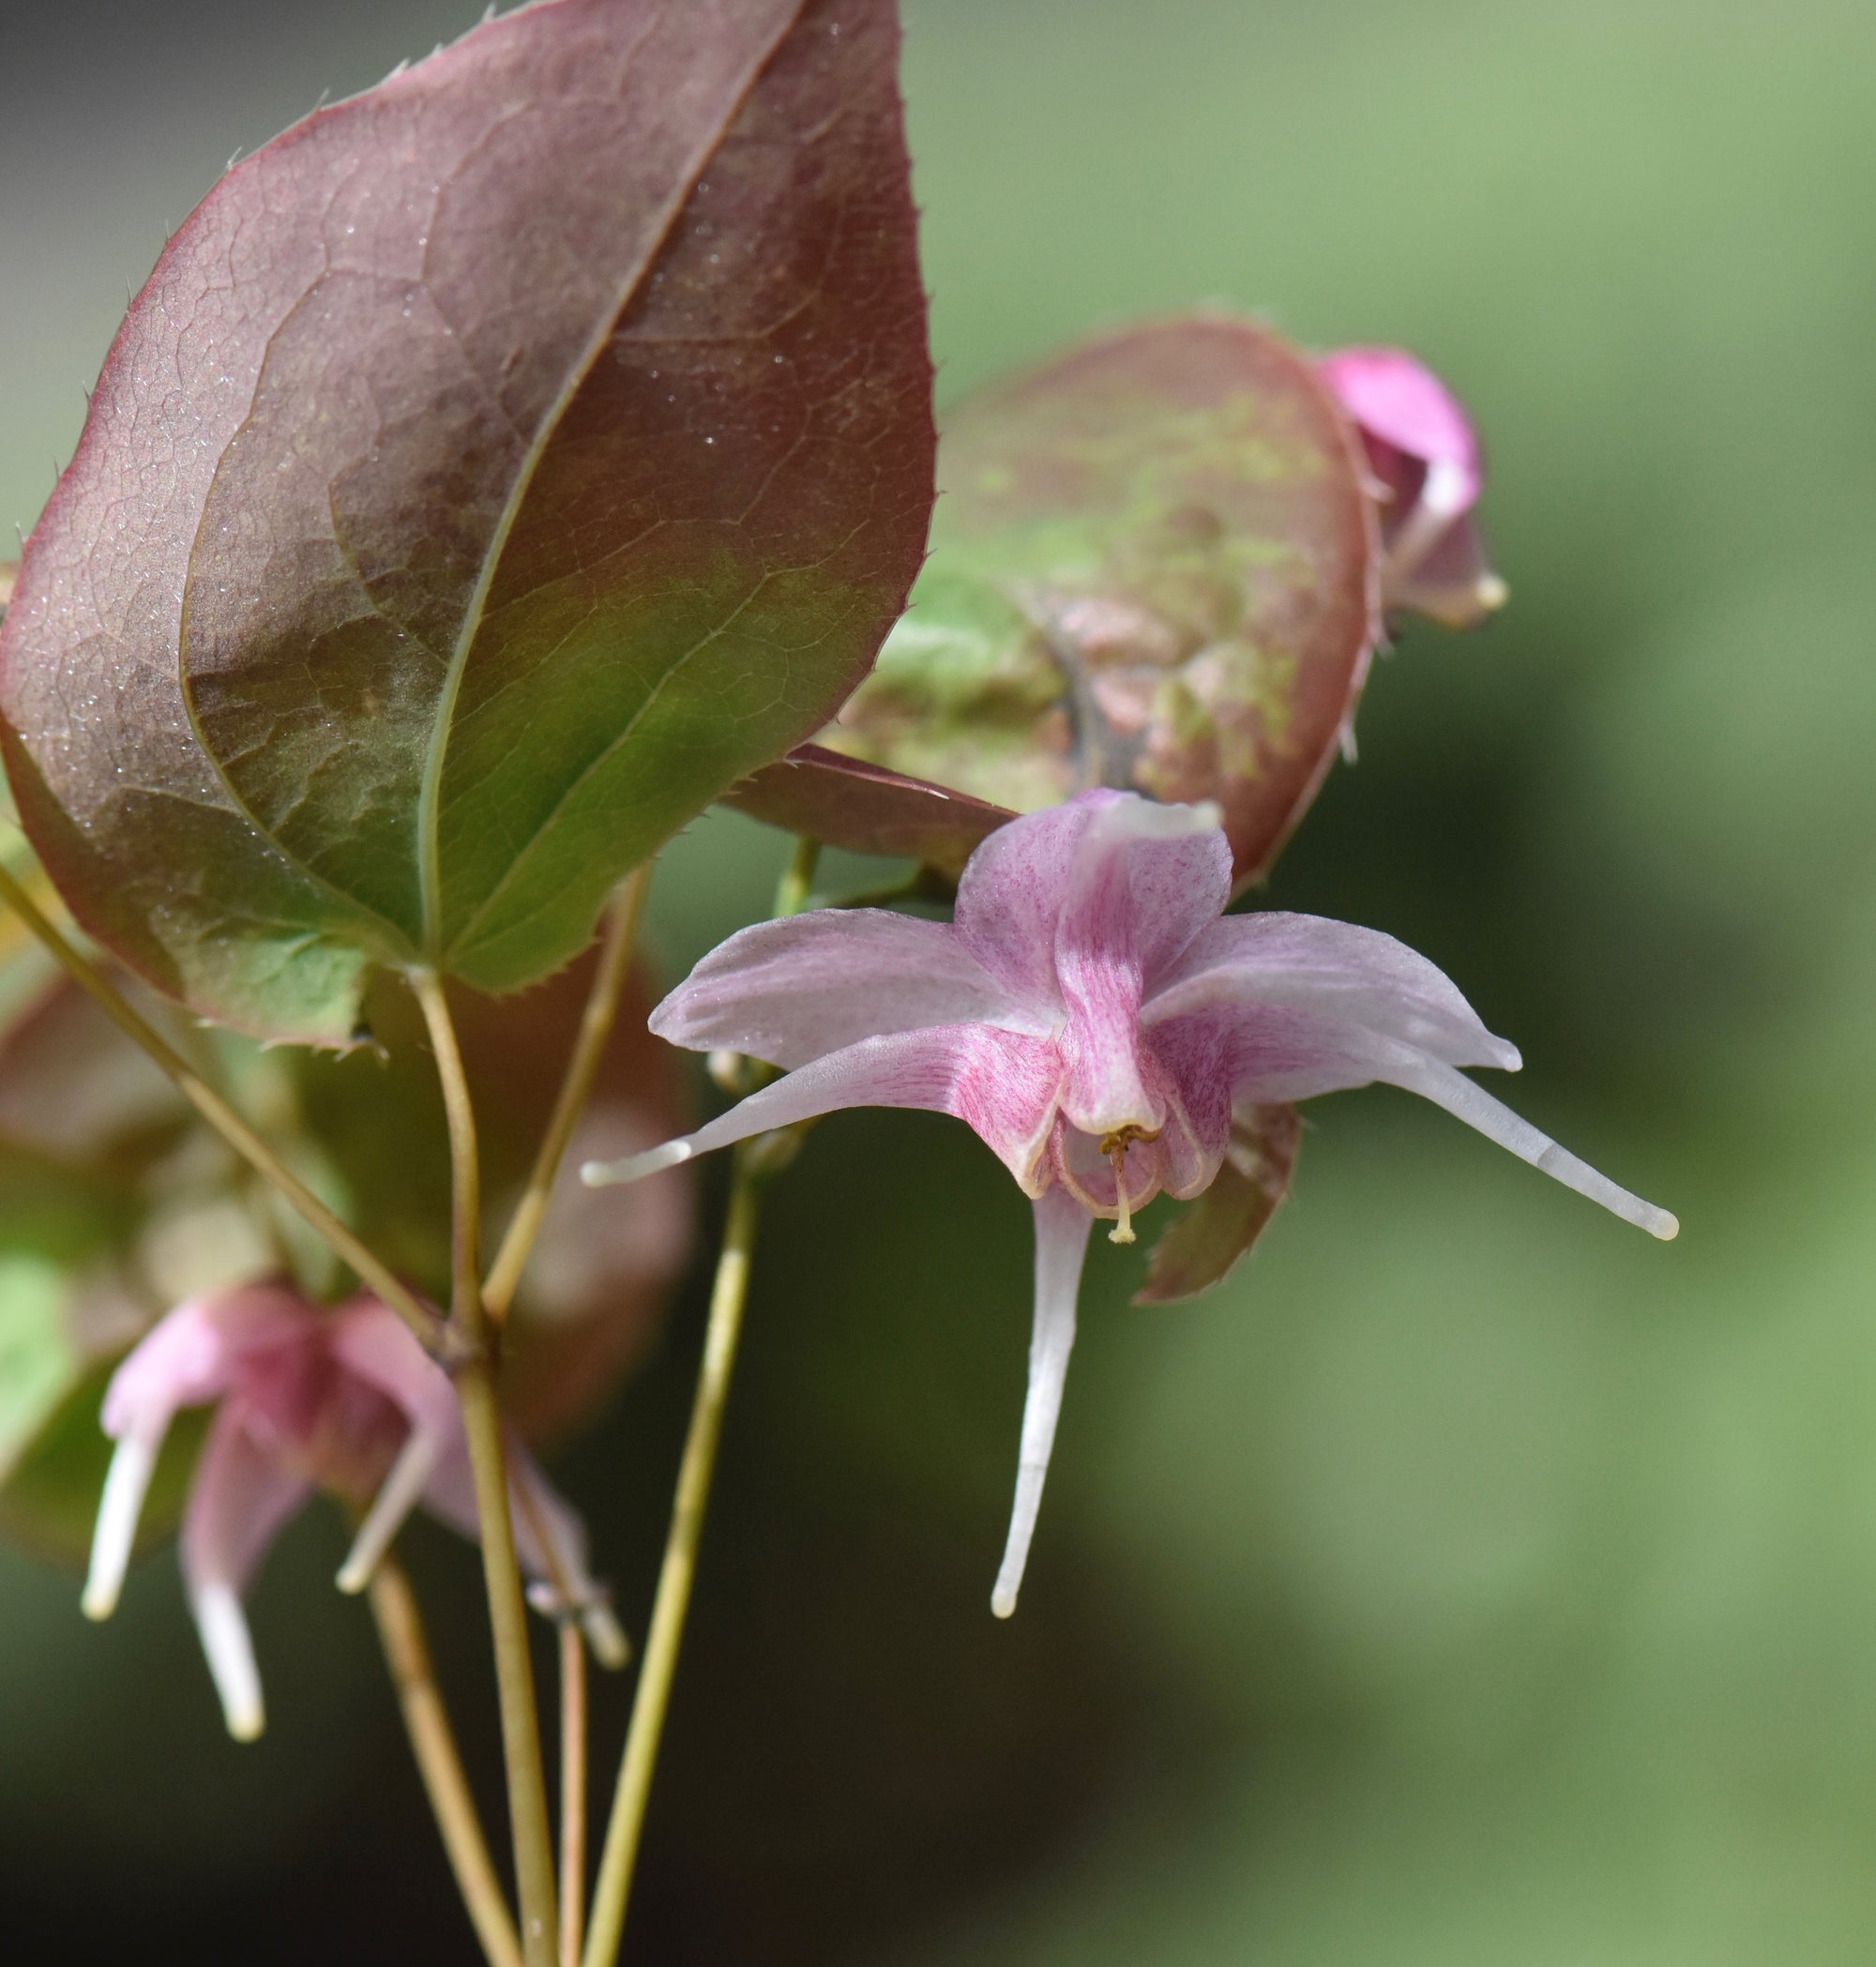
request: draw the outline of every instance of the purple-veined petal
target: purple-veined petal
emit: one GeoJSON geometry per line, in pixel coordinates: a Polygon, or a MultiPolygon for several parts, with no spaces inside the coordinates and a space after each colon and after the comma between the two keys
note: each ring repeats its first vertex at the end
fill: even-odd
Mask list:
{"type": "Polygon", "coordinates": [[[82,1606],[87,1617],[101,1621],[114,1611],[134,1545],[138,1521],[164,1439],[177,1411],[216,1400],[230,1387],[242,1354],[298,1336],[310,1313],[300,1298],[286,1286],[256,1285],[187,1300],[166,1314],[121,1362],[107,1387],[101,1416],[103,1430],[117,1442],[100,1500],[82,1606]]]}
{"type": "Polygon", "coordinates": [[[1021,1001],[982,967],[951,926],[875,909],[819,911],[755,925],[737,932],[704,958],[651,1015],[650,1029],[673,1044],[699,1051],[727,1049],[791,1069],[874,1036],[933,1026],[983,1022],[1046,1036],[1053,1021],[1021,1001]]]}
{"type": "Polygon", "coordinates": [[[1136,964],[1148,991],[1204,929],[1218,919],[1231,894],[1232,856],[1215,804],[1163,805],[1129,793],[1103,796],[1076,847],[1055,937],[1058,971],[1068,983],[1063,965],[1123,958],[1136,964]]]}
{"type": "Polygon", "coordinates": [[[238,1396],[224,1402],[214,1419],[192,1484],[183,1527],[181,1559],[188,1596],[230,1734],[241,1742],[258,1738],[265,1722],[261,1687],[241,1599],[262,1554],[285,1521],[300,1506],[310,1490],[309,1481],[267,1451],[250,1432],[238,1396]]]}
{"type": "Polygon", "coordinates": [[[1056,929],[1055,963],[1061,996],[1069,1013],[1064,1112],[1075,1126],[1097,1137],[1129,1124],[1156,1131],[1165,1120],[1164,1105],[1154,1097],[1139,1048],[1141,1005],[1147,989],[1219,914],[1231,891],[1231,851],[1212,807],[1158,806],[1131,794],[1103,798],[1076,843],[1056,929]]]}
{"type": "Polygon", "coordinates": [[[1112,791],[1094,791],[1027,815],[995,831],[974,852],[960,879],[953,923],[968,952],[1017,998],[1045,1016],[1062,1010],[1055,969],[1055,936],[1081,839],[1099,810],[1124,796],[1112,791]]]}
{"type": "MultiPolygon", "coordinates": [[[[1144,1006],[1142,1020],[1150,1031],[1176,1021],[1217,1014],[1240,1034],[1247,1028],[1233,1013],[1254,1009],[1298,1012],[1326,1029],[1341,1025],[1408,1043],[1453,1065],[1519,1068],[1517,1049],[1490,1033],[1450,979],[1425,957],[1380,931],[1310,915],[1267,912],[1218,920],[1198,936],[1144,1006]]],[[[1247,1097],[1289,1099],[1360,1082],[1336,1077],[1321,1085],[1247,1097]]],[[[1325,1065],[1338,1054],[1339,1040],[1331,1039],[1325,1065]]]]}
{"type": "Polygon", "coordinates": [[[633,1181],[720,1147],[837,1111],[868,1105],[945,1112],[965,1121],[997,1153],[1021,1184],[1032,1185],[1053,1117],[1061,1076],[1060,1058],[1051,1043],[991,1027],[953,1024],[864,1040],[809,1064],[758,1092],[692,1134],[613,1163],[586,1163],[581,1174],[592,1186],[633,1181]]]}
{"type": "Polygon", "coordinates": [[[1060,1189],[1051,1189],[1034,1203],[1036,1245],[1034,1321],[1016,1490],[1006,1550],[992,1593],[991,1607],[996,1617],[1007,1618],[1015,1611],[1051,1459],[1067,1367],[1075,1337],[1079,1285],[1093,1218],[1060,1189]]]}
{"type": "Polygon", "coordinates": [[[953,923],[967,950],[1015,996],[1043,1017],[1067,1007],[1058,963],[1065,953],[1072,967],[1124,949],[1148,982],[1222,909],[1230,888],[1230,854],[1214,808],[1159,805],[1132,794],[1097,789],[1013,821],[989,837],[974,853],[960,881],[953,923]]]}

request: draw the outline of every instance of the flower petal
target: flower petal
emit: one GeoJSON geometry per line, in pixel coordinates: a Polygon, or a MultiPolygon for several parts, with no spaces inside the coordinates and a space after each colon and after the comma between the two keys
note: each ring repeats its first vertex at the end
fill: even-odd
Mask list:
{"type": "Polygon", "coordinates": [[[1219,913],[1229,896],[1233,856],[1213,807],[1163,806],[1126,794],[1110,797],[1094,809],[1072,858],[1055,935],[1055,965],[1061,994],[1069,1014],[1065,1113],[1076,1127],[1097,1137],[1129,1124],[1156,1131],[1165,1120],[1164,1105],[1153,1096],[1138,1046],[1142,997],[1219,913]]]}
{"type": "Polygon", "coordinates": [[[1466,510],[1475,502],[1483,482],[1477,438],[1464,408],[1433,372],[1404,350],[1369,345],[1338,351],[1319,359],[1319,371],[1361,432],[1427,464],[1430,479],[1442,465],[1454,489],[1438,501],[1447,515],[1466,510]]]}
{"type": "Polygon", "coordinates": [[[356,1536],[336,1581],[341,1592],[364,1591],[377,1565],[411,1512],[426,1495],[443,1460],[461,1445],[462,1431],[457,1398],[447,1375],[423,1350],[401,1319],[375,1297],[361,1294],[331,1314],[330,1352],[340,1367],[389,1399],[404,1415],[411,1430],[356,1536]]]}
{"type": "Polygon", "coordinates": [[[1479,532],[1469,515],[1450,522],[1440,536],[1413,564],[1390,564],[1384,571],[1384,605],[1390,609],[1409,609],[1457,630],[1473,628],[1505,605],[1509,594],[1506,585],[1492,568],[1479,532]]]}
{"type": "Polygon", "coordinates": [[[960,881],[954,922],[967,950],[1020,1000],[1042,1014],[1064,1006],[1057,974],[1058,939],[1067,921],[1070,955],[1093,942],[1097,950],[1122,946],[1138,957],[1150,988],[1155,976],[1223,905],[1229,889],[1230,863],[1216,808],[1160,805],[1130,794],[1098,788],[1012,822],[990,836],[974,853],[960,881]],[[1216,862],[1224,855],[1224,885],[1218,888],[1216,862]]]}
{"type": "Polygon", "coordinates": [[[301,1334],[310,1311],[286,1286],[258,1285],[188,1299],[166,1314],[121,1361],[107,1388],[100,1419],[105,1432],[117,1441],[101,1496],[82,1605],[86,1616],[101,1621],[114,1611],[131,1555],[141,1512],[164,1439],[177,1410],[215,1400],[229,1388],[243,1354],[301,1334]]]}
{"type": "Polygon", "coordinates": [[[1051,1021],[1024,1005],[985,970],[951,926],[876,909],[819,911],[745,928],[705,957],[651,1015],[650,1029],[672,1043],[693,1050],[728,1049],[792,1069],[868,1038],[934,1025],[985,1021],[1046,1036],[1051,1021]]]}
{"type": "Polygon", "coordinates": [[[996,1617],[1008,1618],[1016,1609],[1055,1437],[1068,1362],[1075,1337],[1079,1284],[1093,1218],[1061,1190],[1051,1189],[1034,1203],[1036,1239],[1034,1323],[1016,1491],[1006,1550],[992,1593],[991,1607],[996,1617]]]}
{"type": "MultiPolygon", "coordinates": [[[[1327,1076],[1320,1086],[1301,1083],[1280,1090],[1246,1090],[1245,1097],[1271,1100],[1294,1098],[1366,1082],[1339,1077],[1338,1026],[1400,1040],[1455,1066],[1492,1066],[1514,1071],[1520,1064],[1517,1049],[1489,1032],[1454,984],[1431,962],[1394,938],[1365,928],[1305,915],[1264,912],[1218,920],[1199,935],[1142,1009],[1142,1022],[1150,1028],[1188,1018],[1257,1010],[1301,1013],[1324,1030],[1327,1076]]],[[[1294,1016],[1273,1021],[1291,1048],[1300,1029],[1294,1016]]],[[[1242,1052],[1249,1029],[1241,1017],[1228,1019],[1242,1052]]]]}
{"type": "Polygon", "coordinates": [[[1430,1099],[1532,1165],[1658,1239],[1672,1240],[1680,1231],[1676,1217],[1623,1188],[1571,1154],[1456,1070],[1437,1061],[1424,1058],[1380,1076],[1430,1099]]]}
{"type": "Polygon", "coordinates": [[[192,1485],[183,1527],[181,1561],[189,1601],[231,1736],[245,1741],[258,1737],[264,1726],[263,1696],[240,1599],[263,1553],[283,1522],[303,1504],[310,1485],[266,1452],[249,1431],[239,1397],[225,1401],[213,1421],[192,1485]]]}
{"type": "Polygon", "coordinates": [[[960,879],[953,923],[967,951],[1018,999],[1044,1014],[1061,1009],[1054,966],[1055,933],[1080,840],[1098,809],[1122,797],[1118,793],[1097,791],[1027,815],[996,830],[974,852],[960,879]]]}
{"type": "Polygon", "coordinates": [[[687,1137],[616,1162],[584,1164],[582,1177],[591,1186],[634,1181],[709,1151],[839,1110],[863,1106],[900,1107],[946,1112],[963,1120],[991,1146],[1021,1183],[1031,1182],[1051,1124],[1061,1075],[1060,1060],[1051,1043],[989,1027],[969,1024],[933,1027],[865,1040],[809,1064],[758,1093],[687,1137]]]}

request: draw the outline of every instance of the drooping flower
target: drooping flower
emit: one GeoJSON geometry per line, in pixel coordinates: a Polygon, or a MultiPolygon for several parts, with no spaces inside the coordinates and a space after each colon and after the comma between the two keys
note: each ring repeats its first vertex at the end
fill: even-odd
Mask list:
{"type": "MultiPolygon", "coordinates": [[[[265,1705],[241,1597],[271,1539],[316,1489],[369,1509],[339,1581],[360,1590],[406,1516],[418,1504],[474,1540],[479,1521],[456,1397],[448,1380],[393,1311],[370,1295],[325,1311],[284,1282],[262,1282],[209,1294],[176,1306],[126,1356],[109,1384],[102,1413],[104,1430],[116,1441],[95,1528],[83,1611],[100,1620],[115,1609],[145,1497],[166,1433],[180,1409],[216,1405],[187,1502],[180,1550],[188,1596],[231,1734],[247,1741],[262,1732],[265,1705]]],[[[512,1435],[507,1447],[516,1540],[537,1609],[576,1612],[601,1660],[622,1662],[625,1640],[587,1566],[584,1527],[512,1435]]]]}
{"type": "Polygon", "coordinates": [[[1189,1199],[1212,1184],[1229,1146],[1233,1106],[1289,1101],[1381,1081],[1430,1098],[1546,1173],[1662,1239],[1677,1233],[1676,1221],[1571,1156],[1466,1078],[1461,1067],[1519,1067],[1517,1050],[1488,1032],[1453,984],[1432,964],[1388,935],[1324,918],[1273,912],[1225,917],[1232,856],[1214,808],[1156,805],[1133,794],[1098,790],[1007,824],[982,842],[964,868],[950,925],[875,910],[821,911],[745,928],[709,954],[652,1015],[652,1028],[676,1045],[732,1050],[789,1069],[786,1076],[693,1133],[649,1153],[583,1171],[594,1183],[635,1179],[700,1153],[843,1108],[873,1105],[944,1111],[966,1121],[999,1156],[1035,1206],[1035,1321],[1014,1513],[991,1606],[1000,1616],[1014,1611],[1050,1457],[1075,1326],[1079,1280],[1092,1221],[1113,1219],[1112,1240],[1132,1241],[1131,1215],[1160,1192],[1189,1199]]]}
{"type": "Polygon", "coordinates": [[[1386,347],[1352,347],[1320,358],[1318,368],[1356,427],[1385,501],[1382,507],[1384,606],[1418,612],[1453,628],[1469,628],[1504,604],[1505,585],[1491,570],[1472,513],[1483,486],[1483,460],[1476,436],[1464,408],[1432,372],[1406,352],[1386,347]]]}

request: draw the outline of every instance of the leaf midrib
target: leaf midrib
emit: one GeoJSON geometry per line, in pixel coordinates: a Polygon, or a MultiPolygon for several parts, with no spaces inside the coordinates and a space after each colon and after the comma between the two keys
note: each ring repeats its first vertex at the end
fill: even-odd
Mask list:
{"type": "Polygon", "coordinates": [[[542,418],[520,466],[478,572],[477,581],[449,658],[426,753],[417,814],[418,875],[423,947],[429,962],[440,966],[444,957],[440,827],[442,782],[457,699],[507,541],[540,463],[567,410],[610,341],[619,319],[661,253],[703,172],[735,122],[757,82],[797,24],[807,0],[798,0],[750,64],[720,120],[695,151],[673,190],[647,247],[619,283],[612,307],[603,312],[582,354],[542,418]]]}

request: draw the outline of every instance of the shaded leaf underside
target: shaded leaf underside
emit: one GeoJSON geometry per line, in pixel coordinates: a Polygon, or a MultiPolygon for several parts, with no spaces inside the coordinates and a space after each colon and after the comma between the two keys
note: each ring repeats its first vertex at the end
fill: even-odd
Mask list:
{"type": "Polygon", "coordinates": [[[1015,815],[1008,809],[808,744],[740,781],[725,794],[722,802],[760,821],[827,845],[857,853],[915,859],[955,879],[977,844],[1015,815]]]}

